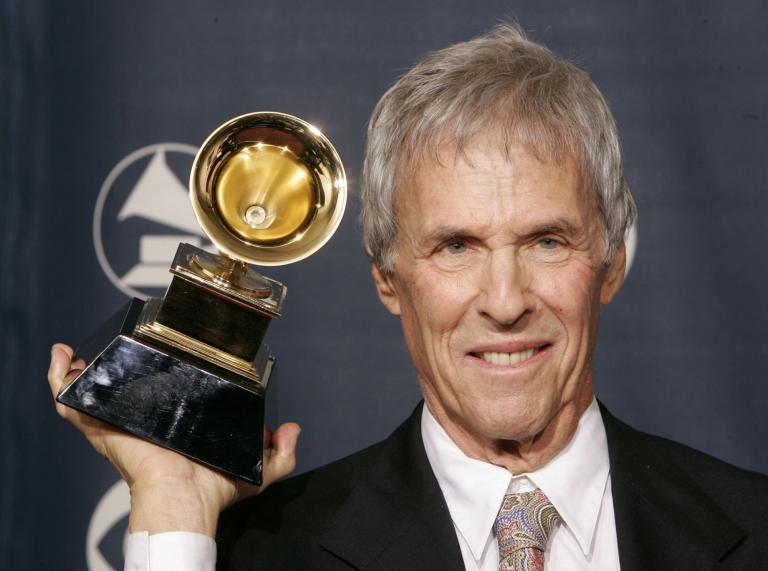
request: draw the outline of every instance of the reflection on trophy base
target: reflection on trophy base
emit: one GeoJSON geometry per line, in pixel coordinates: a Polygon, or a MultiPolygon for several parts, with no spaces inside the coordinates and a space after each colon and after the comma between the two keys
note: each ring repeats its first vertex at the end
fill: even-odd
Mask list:
{"type": "Polygon", "coordinates": [[[262,477],[264,406],[265,391],[274,362],[267,346],[263,344],[254,362],[260,378],[258,382],[216,365],[154,344],[132,334],[145,303],[135,299],[108,322],[92,340],[78,351],[78,357],[85,359],[88,365],[80,375],[59,393],[58,401],[119,428],[251,483],[260,485],[262,477]]]}

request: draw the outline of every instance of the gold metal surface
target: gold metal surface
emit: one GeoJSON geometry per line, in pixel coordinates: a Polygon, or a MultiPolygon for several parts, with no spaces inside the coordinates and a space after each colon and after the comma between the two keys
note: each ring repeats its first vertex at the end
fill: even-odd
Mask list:
{"type": "Polygon", "coordinates": [[[286,147],[256,143],[245,146],[230,158],[221,169],[214,191],[215,205],[224,224],[239,237],[247,242],[259,244],[280,243],[304,230],[311,218],[316,201],[315,182],[308,169],[293,152],[286,147]]]}
{"type": "Polygon", "coordinates": [[[228,257],[211,253],[183,242],[178,248],[170,269],[171,273],[195,284],[248,309],[255,310],[271,317],[280,317],[287,288],[282,283],[257,272],[246,264],[228,257]]]}
{"type": "Polygon", "coordinates": [[[264,278],[244,263],[224,256],[219,256],[215,258],[193,255],[190,262],[190,267],[198,271],[204,276],[212,280],[219,285],[231,285],[247,292],[254,297],[261,299],[271,297],[272,289],[264,278]]]}
{"type": "Polygon", "coordinates": [[[192,204],[200,225],[221,253],[241,261],[258,265],[279,265],[301,260],[318,250],[333,234],[341,221],[346,201],[346,179],[341,162],[334,148],[318,129],[298,118],[281,113],[259,112],[237,117],[219,127],[203,144],[194,162],[190,182],[192,204]]]}
{"type": "Polygon", "coordinates": [[[134,334],[154,341],[167,346],[196,356],[201,359],[243,376],[255,382],[260,382],[259,374],[253,364],[191,337],[179,332],[156,321],[157,314],[163,301],[158,298],[152,298],[146,302],[138,321],[134,329],[134,334]]]}

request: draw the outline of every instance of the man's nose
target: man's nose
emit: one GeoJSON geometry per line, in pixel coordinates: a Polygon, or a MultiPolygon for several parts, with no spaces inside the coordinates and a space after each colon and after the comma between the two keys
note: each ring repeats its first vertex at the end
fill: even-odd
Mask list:
{"type": "Polygon", "coordinates": [[[507,327],[515,325],[533,309],[532,296],[530,292],[531,282],[529,271],[513,250],[511,248],[494,251],[487,257],[480,284],[479,311],[485,316],[501,326],[507,327]]]}

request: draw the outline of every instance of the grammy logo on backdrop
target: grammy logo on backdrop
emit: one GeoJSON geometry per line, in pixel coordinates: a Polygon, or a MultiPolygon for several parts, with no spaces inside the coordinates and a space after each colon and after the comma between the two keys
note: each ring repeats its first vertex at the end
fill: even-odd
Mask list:
{"type": "Polygon", "coordinates": [[[236,117],[210,134],[195,158],[190,179],[190,197],[198,224],[220,253],[212,253],[191,244],[180,243],[171,266],[172,281],[162,298],[134,299],[77,352],[88,364],[81,374],[59,392],[58,401],[115,426],[249,482],[259,484],[262,476],[264,396],[275,359],[263,341],[270,321],[281,315],[286,286],[255,271],[250,264],[265,266],[293,263],[314,253],[330,239],[341,221],[346,201],[346,179],[341,161],[332,145],[314,126],[288,114],[261,112],[236,117]]]}
{"type": "Polygon", "coordinates": [[[180,143],[158,143],[137,149],[118,162],[105,179],[97,196],[93,218],[93,239],[97,259],[104,273],[117,288],[130,297],[145,298],[162,294],[170,282],[169,265],[173,259],[179,242],[184,242],[213,251],[213,247],[197,222],[189,197],[186,180],[198,148],[180,143]]]}

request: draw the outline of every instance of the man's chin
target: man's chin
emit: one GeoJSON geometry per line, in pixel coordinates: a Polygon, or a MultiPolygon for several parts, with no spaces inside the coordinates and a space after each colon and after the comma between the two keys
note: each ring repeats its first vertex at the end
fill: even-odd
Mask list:
{"type": "Polygon", "coordinates": [[[544,432],[551,421],[551,417],[546,408],[531,407],[529,402],[528,406],[518,407],[511,406],[501,407],[497,410],[488,410],[483,419],[482,424],[486,435],[492,439],[516,442],[530,442],[544,432]]]}

